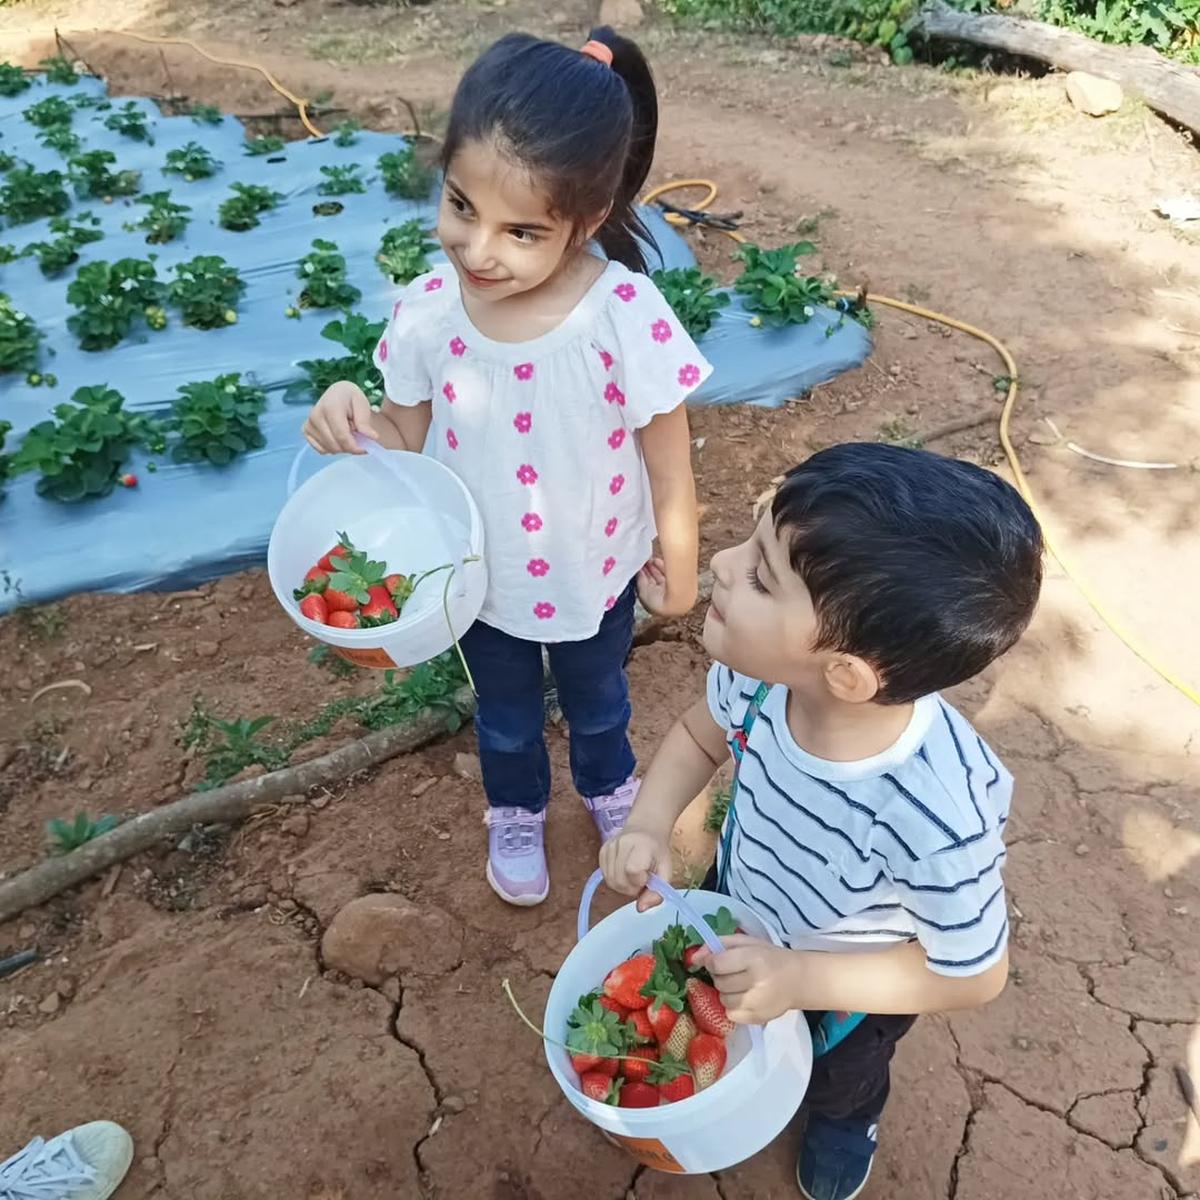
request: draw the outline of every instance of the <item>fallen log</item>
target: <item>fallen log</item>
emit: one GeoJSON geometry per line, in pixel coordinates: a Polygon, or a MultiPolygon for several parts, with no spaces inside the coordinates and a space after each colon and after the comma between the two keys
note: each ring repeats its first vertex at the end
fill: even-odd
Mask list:
{"type": "Polygon", "coordinates": [[[925,39],[964,42],[1043,62],[1065,71],[1082,71],[1115,81],[1154,110],[1192,130],[1200,131],[1200,70],[1172,62],[1146,46],[1118,46],[1097,42],[1083,35],[1036,21],[992,13],[969,13],[956,10],[940,0],[932,0],[918,11],[918,21],[912,33],[925,39]]]}

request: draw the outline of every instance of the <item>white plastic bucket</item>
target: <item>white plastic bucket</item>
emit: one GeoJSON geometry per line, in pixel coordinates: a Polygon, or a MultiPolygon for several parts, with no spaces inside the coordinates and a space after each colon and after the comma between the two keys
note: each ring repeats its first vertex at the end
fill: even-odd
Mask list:
{"type": "Polygon", "coordinates": [[[386,450],[365,438],[358,441],[368,454],[340,456],[297,488],[296,482],[305,447],[298,454],[288,481],[288,499],[277,518],[269,541],[267,565],[271,584],[279,603],[302,630],[333,647],[339,655],[358,666],[388,669],[419,664],[447,650],[476,620],[487,589],[482,521],[470,493],[454,473],[430,457],[419,454],[386,450]],[[394,623],[369,629],[339,629],[303,617],[292,591],[302,584],[306,572],[335,544],[339,532],[345,532],[357,548],[408,577],[451,563],[450,571],[429,576],[417,588],[394,623]]]}
{"type": "MultiPolygon", "coordinates": [[[[546,1041],[545,1051],[550,1070],[573,1106],[642,1164],[668,1173],[695,1174],[722,1170],[748,1158],[769,1144],[790,1123],[807,1089],[812,1067],[812,1041],[803,1013],[791,1011],[762,1026],[739,1026],[727,1040],[728,1064],[720,1080],[686,1100],[654,1108],[619,1108],[593,1100],[582,1094],[567,1051],[546,1041]]],[[[559,970],[547,1000],[543,1027],[550,1039],[565,1040],[567,1020],[581,996],[597,988],[611,967],[646,947],[676,920],[695,926],[715,952],[723,948],[700,914],[726,906],[746,933],[781,942],[752,909],[735,898],[705,891],[691,891],[686,898],[653,875],[649,885],[665,897],[663,904],[641,914],[631,902],[588,930],[590,904],[603,876],[597,870],[584,888],[579,915],[579,940],[559,970]]]]}

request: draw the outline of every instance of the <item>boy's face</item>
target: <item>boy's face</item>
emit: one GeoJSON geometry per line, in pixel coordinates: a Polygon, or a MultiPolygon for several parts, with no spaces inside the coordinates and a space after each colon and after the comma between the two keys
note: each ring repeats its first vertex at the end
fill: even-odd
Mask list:
{"type": "Polygon", "coordinates": [[[711,562],[714,579],[712,599],[703,630],[704,645],[714,658],[742,674],[768,682],[798,685],[822,671],[821,656],[812,650],[818,628],[809,590],[790,564],[787,547],[779,541],[769,510],[749,540],[716,553],[711,562]]]}

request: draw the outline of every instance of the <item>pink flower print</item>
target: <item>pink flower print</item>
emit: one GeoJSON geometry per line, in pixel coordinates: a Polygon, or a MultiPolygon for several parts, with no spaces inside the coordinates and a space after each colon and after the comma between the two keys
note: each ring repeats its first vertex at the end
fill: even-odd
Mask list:
{"type": "Polygon", "coordinates": [[[626,434],[624,428],[617,428],[608,436],[608,444],[614,450],[618,450],[623,444],[626,434]]]}
{"type": "Polygon", "coordinates": [[[651,333],[654,341],[663,345],[670,340],[672,336],[672,330],[670,324],[664,319],[660,319],[654,323],[651,329],[651,333]]]}
{"type": "Polygon", "coordinates": [[[678,380],[681,385],[685,387],[693,387],[699,382],[701,373],[699,367],[694,364],[689,363],[680,368],[678,375],[678,380]]]}
{"type": "Polygon", "coordinates": [[[626,403],[626,397],[619,387],[611,381],[606,387],[604,394],[605,398],[610,404],[615,403],[623,407],[626,403]]]}
{"type": "Polygon", "coordinates": [[[603,574],[606,576],[610,574],[616,565],[616,558],[609,556],[611,557],[606,558],[603,564],[603,574]]]}
{"type": "Polygon", "coordinates": [[[548,620],[554,617],[556,610],[555,606],[551,603],[543,601],[534,606],[534,615],[540,620],[548,620]]]}
{"type": "Polygon", "coordinates": [[[448,382],[442,387],[443,394],[449,404],[454,404],[456,399],[456,392],[452,383],[448,382]]]}
{"type": "Polygon", "coordinates": [[[530,575],[540,578],[545,576],[548,572],[550,568],[548,562],[541,558],[534,558],[529,561],[527,565],[527,570],[530,575]]]}
{"type": "Polygon", "coordinates": [[[636,289],[632,283],[623,283],[614,288],[615,294],[623,301],[627,303],[633,300],[637,294],[636,289]]]}
{"type": "Polygon", "coordinates": [[[518,469],[516,473],[519,482],[526,485],[532,485],[537,482],[538,474],[534,467],[529,464],[522,464],[518,469]]]}
{"type": "Polygon", "coordinates": [[[386,338],[380,340],[378,347],[378,355],[381,362],[386,362],[388,355],[388,346],[386,338]]]}
{"type": "Polygon", "coordinates": [[[616,532],[619,523],[617,518],[614,517],[609,519],[605,526],[605,535],[611,538],[616,532]]]}
{"type": "Polygon", "coordinates": [[[602,348],[598,348],[598,352],[602,363],[606,371],[611,370],[614,360],[612,355],[606,350],[602,348]]]}
{"type": "Polygon", "coordinates": [[[534,370],[534,365],[528,362],[514,366],[513,371],[516,378],[520,381],[528,381],[533,378],[534,370]]]}
{"type": "Polygon", "coordinates": [[[427,294],[438,290],[443,286],[443,280],[439,277],[433,277],[426,282],[424,290],[427,294]]]}
{"type": "Polygon", "coordinates": [[[513,423],[518,432],[522,434],[529,434],[532,424],[532,414],[528,412],[520,412],[515,417],[513,423]]]}
{"type": "Polygon", "coordinates": [[[457,450],[459,443],[456,435],[454,429],[448,429],[446,435],[446,440],[448,445],[451,450],[457,450]]]}
{"type": "Polygon", "coordinates": [[[461,338],[456,336],[450,341],[449,345],[450,353],[456,357],[462,357],[465,353],[467,348],[465,343],[461,338]]]}
{"type": "Polygon", "coordinates": [[[611,611],[615,606],[617,602],[617,598],[614,596],[609,596],[605,603],[605,611],[611,611]]]}
{"type": "Polygon", "coordinates": [[[524,529],[529,533],[533,533],[541,530],[543,526],[542,518],[536,513],[531,512],[524,515],[521,522],[524,529]]]}
{"type": "Polygon", "coordinates": [[[625,477],[620,474],[613,476],[610,482],[610,493],[615,496],[621,491],[625,483],[625,477]]]}

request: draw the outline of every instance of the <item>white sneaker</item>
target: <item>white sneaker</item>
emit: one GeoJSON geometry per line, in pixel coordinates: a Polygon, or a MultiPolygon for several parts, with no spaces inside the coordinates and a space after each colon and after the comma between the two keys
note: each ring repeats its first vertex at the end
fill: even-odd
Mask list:
{"type": "Polygon", "coordinates": [[[38,1136],[0,1166],[0,1200],[108,1200],[123,1180],[132,1162],[133,1146],[131,1137],[121,1126],[109,1121],[96,1121],[72,1128],[49,1141],[38,1136]]]}

